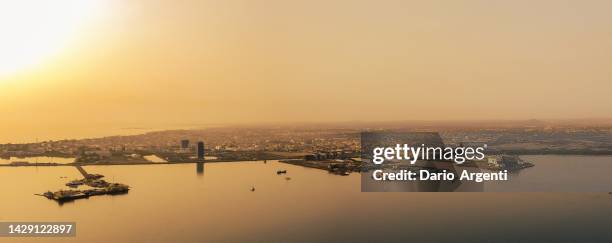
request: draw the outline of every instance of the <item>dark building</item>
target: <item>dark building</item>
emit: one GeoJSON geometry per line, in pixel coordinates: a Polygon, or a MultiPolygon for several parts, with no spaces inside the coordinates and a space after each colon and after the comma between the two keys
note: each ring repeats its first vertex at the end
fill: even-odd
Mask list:
{"type": "Polygon", "coordinates": [[[200,141],[202,142],[198,142],[197,149],[197,157],[199,161],[203,161],[204,159],[205,151],[204,142],[200,141]]]}
{"type": "Polygon", "coordinates": [[[184,149],[188,149],[189,147],[189,145],[190,141],[188,140],[181,140],[181,148],[184,149]]]}

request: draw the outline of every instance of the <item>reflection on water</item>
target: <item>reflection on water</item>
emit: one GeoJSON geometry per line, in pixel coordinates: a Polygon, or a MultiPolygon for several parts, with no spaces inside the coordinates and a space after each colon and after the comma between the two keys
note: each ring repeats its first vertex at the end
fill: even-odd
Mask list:
{"type": "Polygon", "coordinates": [[[8,158],[0,158],[0,164],[9,164],[13,162],[20,162],[41,163],[51,163],[64,164],[73,163],[75,160],[75,158],[56,157],[40,156],[34,156],[32,157],[11,157],[7,159],[8,158]]]}
{"type": "Polygon", "coordinates": [[[196,175],[192,164],[108,166],[86,166],[87,172],[103,174],[111,180],[125,183],[133,187],[129,194],[121,196],[100,196],[61,205],[32,194],[62,188],[64,183],[80,176],[74,167],[16,167],[0,168],[0,189],[3,194],[0,204],[0,221],[77,221],[77,238],[36,238],[0,239],[0,242],[203,242],[207,241],[250,242],[257,240],[264,242],[357,242],[404,241],[425,242],[482,242],[553,241],[558,242],[603,241],[612,238],[609,227],[612,222],[612,197],[606,193],[395,193],[360,193],[360,175],[355,173],[348,176],[336,176],[323,171],[269,161],[268,162],[206,163],[201,165],[201,171],[207,176],[200,176],[200,165],[196,164],[196,175]],[[287,175],[277,175],[276,170],[287,170],[287,175]],[[258,190],[252,192],[252,186],[258,190]]]}
{"type": "Polygon", "coordinates": [[[509,181],[494,181],[485,183],[485,191],[512,192],[608,192],[612,191],[612,176],[609,175],[612,171],[612,156],[574,156],[552,155],[537,155],[533,156],[520,156],[527,161],[533,162],[536,166],[509,173],[509,181]]]}
{"type": "Polygon", "coordinates": [[[204,174],[205,164],[206,163],[199,162],[201,163],[196,163],[196,173],[200,176],[202,176],[204,174]]]}

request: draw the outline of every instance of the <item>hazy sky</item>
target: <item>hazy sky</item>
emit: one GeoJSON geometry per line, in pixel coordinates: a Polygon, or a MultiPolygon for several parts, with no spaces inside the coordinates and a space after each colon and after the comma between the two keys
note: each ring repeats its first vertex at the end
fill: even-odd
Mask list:
{"type": "MultiPolygon", "coordinates": [[[[222,123],[231,122],[385,120],[567,118],[612,117],[612,1],[355,1],[222,0],[216,1],[104,1],[93,8],[57,7],[51,11],[31,6],[12,11],[15,19],[3,19],[4,24],[28,33],[44,30],[42,34],[6,35],[26,39],[0,44],[6,50],[16,50],[10,45],[19,45],[24,50],[38,50],[34,46],[49,42],[45,36],[63,38],[50,54],[31,64],[0,73],[0,131],[39,129],[64,129],[69,126],[104,124],[222,123]],[[72,16],[66,23],[80,23],[67,29],[63,21],[49,21],[72,16]],[[46,33],[56,29],[62,34],[46,33]]],[[[21,52],[11,52],[0,64],[10,67],[8,60],[20,59],[21,52]]]]}

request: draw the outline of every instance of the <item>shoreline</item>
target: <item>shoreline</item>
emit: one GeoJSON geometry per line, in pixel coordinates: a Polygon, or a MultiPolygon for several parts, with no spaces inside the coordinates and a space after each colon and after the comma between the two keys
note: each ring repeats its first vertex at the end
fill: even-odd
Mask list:
{"type": "MultiPolygon", "coordinates": [[[[103,166],[126,165],[160,165],[183,164],[212,163],[237,162],[256,162],[270,160],[275,160],[284,163],[319,169],[326,169],[321,167],[320,163],[303,163],[302,159],[259,159],[257,160],[217,160],[195,161],[166,162],[115,162],[93,163],[69,163],[65,164],[53,163],[34,163],[13,165],[11,164],[0,164],[0,168],[5,167],[37,167],[35,166],[44,167],[67,166],[103,166]]],[[[522,154],[518,156],[540,156],[538,155],[547,156],[592,156],[601,157],[612,156],[612,154],[549,154],[546,153],[542,154],[522,154]]]]}
{"type": "Polygon", "coordinates": [[[144,162],[120,162],[98,163],[69,163],[65,164],[45,163],[35,163],[15,165],[7,164],[0,164],[0,167],[46,167],[69,166],[103,166],[126,165],[159,165],[182,164],[187,164],[210,163],[236,162],[259,162],[265,160],[213,160],[215,161],[209,160],[211,161],[193,161],[171,162],[155,162],[157,163],[151,162],[150,163],[144,162]]]}

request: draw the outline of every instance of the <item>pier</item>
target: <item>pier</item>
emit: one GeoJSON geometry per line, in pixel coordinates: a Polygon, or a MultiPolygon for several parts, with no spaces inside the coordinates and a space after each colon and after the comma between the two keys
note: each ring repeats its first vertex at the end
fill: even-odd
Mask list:
{"type": "Polygon", "coordinates": [[[90,174],[82,168],[83,167],[79,165],[75,165],[76,169],[80,172],[85,179],[92,180],[99,179],[105,176],[98,174],[90,174]]]}
{"type": "Polygon", "coordinates": [[[82,174],[84,178],[89,178],[89,174],[79,165],[77,165],[75,166],[78,171],[82,174]]]}
{"type": "Polygon", "coordinates": [[[102,179],[103,175],[95,174],[91,174],[86,171],[80,166],[76,164],[76,168],[84,178],[83,179],[70,181],[65,185],[74,188],[78,188],[79,186],[86,185],[94,189],[78,190],[61,190],[54,192],[48,191],[40,195],[45,197],[62,203],[62,202],[85,198],[89,198],[90,196],[123,194],[129,192],[130,186],[118,183],[109,183],[102,179]]]}

